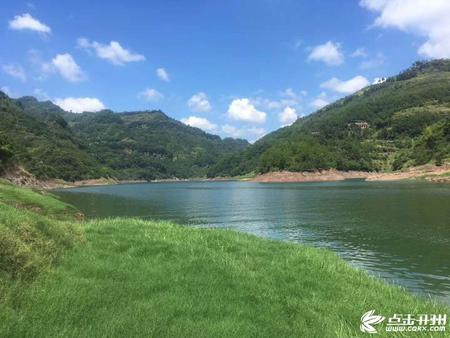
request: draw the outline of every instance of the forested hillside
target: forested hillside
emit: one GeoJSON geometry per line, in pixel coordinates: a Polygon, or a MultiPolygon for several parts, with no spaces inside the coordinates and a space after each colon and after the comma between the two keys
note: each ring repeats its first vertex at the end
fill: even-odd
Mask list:
{"type": "Polygon", "coordinates": [[[39,178],[61,178],[67,180],[74,180],[104,177],[111,177],[121,179],[145,179],[204,176],[209,167],[217,163],[221,157],[238,153],[248,146],[248,142],[244,140],[226,139],[206,133],[199,129],[187,126],[167,116],[159,111],[116,113],[107,110],[96,113],[75,114],[66,112],[49,101],[41,103],[32,97],[12,99],[0,91],[0,170],[4,170],[9,166],[21,165],[39,178]]]}
{"type": "Polygon", "coordinates": [[[266,136],[242,152],[224,159],[210,169],[208,175],[212,177],[217,176],[240,175],[255,172],[262,173],[281,170],[298,171],[308,171],[333,168],[343,170],[397,170],[407,167],[429,163],[440,165],[444,162],[450,160],[450,60],[435,60],[428,62],[417,62],[410,68],[396,76],[388,78],[386,82],[367,87],[352,95],[339,100],[308,116],[297,120],[293,125],[278,130],[266,136]]]}
{"type": "Polygon", "coordinates": [[[184,178],[207,175],[211,177],[240,175],[256,172],[262,173],[281,170],[298,171],[311,171],[325,169],[378,171],[395,170],[428,163],[439,165],[450,160],[450,60],[435,60],[428,62],[417,62],[412,67],[380,84],[369,86],[352,95],[339,100],[308,116],[300,119],[292,125],[269,134],[251,146],[244,140],[224,139],[185,125],[159,111],[150,111],[117,113],[107,110],[95,113],[74,114],[66,112],[49,101],[41,102],[32,97],[12,99],[0,91],[0,171],[10,166],[21,165],[39,178],[61,178],[68,180],[107,177],[126,179],[184,178]]]}

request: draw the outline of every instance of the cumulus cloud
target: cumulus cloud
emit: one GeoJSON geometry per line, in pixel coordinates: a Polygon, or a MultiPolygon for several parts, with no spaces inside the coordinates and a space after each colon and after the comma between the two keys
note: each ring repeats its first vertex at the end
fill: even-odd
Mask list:
{"type": "Polygon", "coordinates": [[[170,82],[170,78],[169,74],[166,70],[165,68],[158,68],[156,71],[157,76],[163,81],[168,82],[170,82]]]}
{"type": "Polygon", "coordinates": [[[355,92],[369,85],[369,81],[365,77],[358,75],[346,81],[344,81],[334,77],[331,79],[321,84],[320,87],[325,89],[329,89],[342,94],[350,94],[355,92]]]}
{"type": "Polygon", "coordinates": [[[94,51],[99,58],[104,59],[110,62],[115,65],[123,65],[130,62],[136,62],[145,60],[145,56],[140,54],[134,53],[129,50],[122,47],[118,41],[112,41],[108,44],[104,44],[94,41],[90,42],[87,38],[78,38],[77,43],[78,47],[90,51],[94,51]]]}
{"type": "Polygon", "coordinates": [[[194,112],[207,112],[211,110],[211,106],[208,100],[207,95],[203,92],[198,92],[190,98],[187,102],[187,104],[190,110],[194,112]]]}
{"type": "Polygon", "coordinates": [[[226,134],[228,136],[235,138],[258,138],[262,136],[266,133],[266,129],[257,127],[244,128],[240,128],[227,124],[222,126],[222,132],[226,134]]]}
{"type": "Polygon", "coordinates": [[[160,100],[165,96],[155,89],[150,88],[146,88],[138,94],[138,97],[142,98],[148,101],[156,101],[160,100]]]}
{"type": "Polygon", "coordinates": [[[327,96],[325,92],[323,92],[317,96],[309,105],[315,109],[320,109],[324,107],[329,104],[329,101],[327,100],[327,96]]]}
{"type": "Polygon", "coordinates": [[[278,118],[279,116],[279,120],[282,124],[282,126],[286,126],[290,125],[297,120],[298,116],[295,109],[288,106],[283,111],[279,113],[278,118]]]}
{"type": "Polygon", "coordinates": [[[68,97],[66,98],[56,98],[53,102],[64,110],[75,113],[81,113],[86,111],[91,112],[99,111],[105,109],[104,105],[98,98],[82,97],[77,98],[73,97],[68,97]]]}
{"type": "Polygon", "coordinates": [[[211,123],[208,119],[195,116],[189,116],[188,118],[184,118],[180,120],[185,124],[190,126],[193,127],[199,128],[203,130],[212,132],[217,130],[217,125],[213,123],[211,123]]]}
{"type": "Polygon", "coordinates": [[[85,80],[86,76],[79,66],[75,61],[71,55],[67,53],[63,54],[58,54],[53,58],[51,63],[55,70],[65,79],[70,82],[79,82],[85,80]]]}
{"type": "Polygon", "coordinates": [[[321,61],[330,66],[336,66],[342,64],[344,61],[344,56],[342,52],[341,53],[341,48],[339,43],[335,43],[331,41],[329,41],[324,44],[313,47],[311,52],[308,57],[308,61],[321,61]]]}
{"type": "Polygon", "coordinates": [[[12,64],[4,64],[6,65],[2,65],[2,70],[7,74],[24,82],[28,79],[27,78],[25,71],[22,67],[23,66],[12,64]]]}
{"type": "Polygon", "coordinates": [[[9,28],[15,30],[30,30],[45,34],[51,33],[50,27],[36,19],[32,17],[28,12],[24,14],[15,16],[14,19],[9,21],[9,28]]]}
{"type": "Polygon", "coordinates": [[[418,52],[420,55],[431,58],[450,58],[450,1],[446,0],[360,0],[360,6],[377,13],[379,16],[375,19],[374,26],[385,28],[391,27],[399,29],[406,32],[411,32],[425,37],[426,41],[419,47],[418,52]]]}
{"type": "Polygon", "coordinates": [[[266,120],[267,113],[257,110],[253,104],[252,104],[248,98],[242,98],[240,99],[234,99],[230,104],[228,110],[228,116],[232,119],[239,121],[257,123],[264,123],[266,120]]]}

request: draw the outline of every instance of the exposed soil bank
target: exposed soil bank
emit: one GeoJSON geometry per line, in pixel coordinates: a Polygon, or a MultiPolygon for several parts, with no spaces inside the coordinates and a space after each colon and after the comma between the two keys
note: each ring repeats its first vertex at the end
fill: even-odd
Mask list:
{"type": "Polygon", "coordinates": [[[320,182],[339,181],[349,179],[364,179],[368,181],[389,181],[409,179],[425,179],[431,182],[442,183],[450,183],[450,176],[445,176],[445,174],[450,174],[450,164],[440,166],[427,165],[406,169],[402,171],[383,173],[373,172],[351,171],[326,170],[314,172],[293,172],[285,171],[262,174],[250,179],[251,182],[275,183],[290,182],[320,182]]]}
{"type": "Polygon", "coordinates": [[[76,187],[134,183],[182,182],[205,181],[228,181],[237,180],[266,183],[284,183],[307,182],[325,182],[340,181],[350,179],[364,179],[367,181],[392,181],[410,179],[424,179],[431,182],[438,183],[450,183],[450,164],[446,164],[442,166],[427,165],[409,168],[401,171],[393,172],[374,172],[352,171],[341,171],[332,169],[313,172],[293,172],[285,171],[268,173],[256,175],[255,177],[242,179],[229,177],[178,179],[180,178],[161,179],[149,181],[141,180],[120,180],[109,178],[92,179],[70,182],[59,179],[39,180],[21,167],[12,169],[2,175],[2,178],[10,182],[19,186],[25,186],[42,189],[49,189],[72,188],[76,187]]]}
{"type": "Polygon", "coordinates": [[[185,179],[183,178],[179,178],[157,179],[149,181],[145,180],[120,180],[112,178],[108,178],[90,179],[71,182],[60,179],[51,179],[45,180],[39,179],[21,167],[14,168],[11,168],[0,176],[0,178],[4,179],[16,185],[48,190],[52,189],[71,188],[87,186],[98,186],[118,184],[150,183],[169,182],[181,182],[204,181],[225,181],[236,180],[229,177],[207,178],[201,178],[203,177],[185,179]]]}
{"type": "Polygon", "coordinates": [[[368,181],[389,181],[409,179],[419,179],[417,178],[425,179],[429,181],[442,183],[449,182],[444,175],[450,173],[450,165],[447,164],[442,166],[426,165],[415,167],[413,167],[400,171],[388,173],[373,173],[369,175],[366,179],[368,181]]]}
{"type": "Polygon", "coordinates": [[[14,167],[16,168],[11,168],[1,175],[1,178],[6,180],[16,185],[20,186],[24,186],[41,189],[73,188],[74,187],[89,186],[106,185],[124,183],[143,183],[147,181],[142,180],[119,180],[108,178],[93,179],[83,180],[73,182],[69,182],[61,179],[51,179],[45,180],[39,179],[21,167],[14,167]]]}
{"type": "Polygon", "coordinates": [[[318,182],[335,181],[339,181],[347,179],[364,179],[370,174],[366,172],[352,171],[347,172],[335,170],[322,170],[324,171],[310,172],[290,172],[288,171],[274,172],[258,175],[255,177],[248,180],[254,182],[281,182],[318,182]]]}

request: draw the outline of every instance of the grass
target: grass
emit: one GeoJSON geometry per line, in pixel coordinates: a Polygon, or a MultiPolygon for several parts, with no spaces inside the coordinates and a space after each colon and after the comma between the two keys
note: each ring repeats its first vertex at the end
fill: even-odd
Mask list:
{"type": "Polygon", "coordinates": [[[32,211],[35,213],[62,220],[72,220],[75,218],[81,219],[82,215],[76,208],[57,199],[57,197],[47,192],[43,191],[34,190],[27,188],[18,187],[0,179],[0,203],[7,204],[18,209],[24,209],[32,211]]]}
{"type": "Polygon", "coordinates": [[[72,247],[75,242],[82,240],[83,236],[78,226],[68,222],[61,222],[24,210],[20,210],[4,204],[0,203],[0,278],[4,275],[14,278],[29,279],[34,277],[41,271],[53,265],[65,249],[72,247]]]}
{"type": "MultiPolygon", "coordinates": [[[[32,282],[10,279],[0,297],[0,337],[15,337],[199,337],[345,337],[364,336],[359,330],[360,316],[371,309],[384,316],[399,313],[448,313],[448,309],[413,296],[353,268],[329,251],[264,239],[228,230],[188,228],[167,222],[146,221],[135,219],[116,218],[104,220],[93,220],[82,224],[86,241],[72,240],[73,246],[62,251],[62,258],[54,268],[43,270],[32,282]]],[[[31,223],[32,211],[18,210],[15,214],[6,209],[12,223],[31,223]]],[[[65,222],[34,214],[37,220],[51,222],[61,225],[65,222]]]]}

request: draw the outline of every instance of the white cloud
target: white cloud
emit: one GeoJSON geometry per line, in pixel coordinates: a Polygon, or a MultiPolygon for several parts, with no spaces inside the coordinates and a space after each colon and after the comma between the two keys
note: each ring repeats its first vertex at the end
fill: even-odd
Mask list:
{"type": "Polygon", "coordinates": [[[290,125],[297,120],[298,116],[295,109],[288,106],[283,111],[279,113],[279,120],[282,124],[282,126],[286,126],[290,125]]]}
{"type": "Polygon", "coordinates": [[[168,82],[170,82],[170,78],[169,74],[166,70],[165,68],[158,68],[156,71],[157,76],[163,81],[168,82]]]}
{"type": "Polygon", "coordinates": [[[235,138],[254,138],[255,136],[258,138],[262,136],[267,132],[264,128],[255,127],[245,128],[238,128],[234,126],[226,124],[222,126],[222,132],[226,134],[228,136],[235,138]]]}
{"type": "Polygon", "coordinates": [[[301,39],[297,39],[295,40],[291,42],[290,42],[288,46],[292,49],[296,50],[300,48],[303,44],[305,42],[301,39]]]}
{"type": "Polygon", "coordinates": [[[66,98],[56,98],[53,102],[64,110],[75,113],[81,113],[85,111],[89,112],[93,112],[98,111],[105,109],[104,104],[100,100],[96,98],[84,97],[74,98],[76,97],[68,97],[66,98]]]}
{"type": "Polygon", "coordinates": [[[85,80],[86,76],[70,54],[66,53],[64,54],[57,54],[52,60],[52,65],[61,76],[68,81],[73,82],[79,82],[85,80]]]}
{"type": "Polygon", "coordinates": [[[143,61],[146,57],[140,54],[134,53],[124,48],[116,41],[112,41],[107,45],[94,41],[90,42],[87,38],[78,38],[77,43],[78,47],[88,50],[93,50],[99,58],[107,60],[115,65],[124,65],[125,63],[143,61]]]}
{"type": "Polygon", "coordinates": [[[324,107],[330,103],[326,100],[321,98],[316,98],[316,99],[312,101],[311,106],[316,109],[320,109],[324,107]]]}
{"type": "Polygon", "coordinates": [[[39,88],[35,88],[37,89],[34,89],[33,94],[37,99],[45,101],[50,99],[47,93],[43,90],[39,88]]]}
{"type": "Polygon", "coordinates": [[[285,90],[281,92],[281,95],[285,97],[296,99],[298,98],[298,96],[294,91],[292,88],[289,88],[285,89],[285,90]]]}
{"type": "Polygon", "coordinates": [[[325,92],[323,92],[317,96],[309,105],[315,109],[320,109],[324,107],[329,104],[329,101],[327,100],[327,96],[325,92]]]}
{"type": "Polygon", "coordinates": [[[150,88],[146,88],[138,94],[138,97],[144,98],[145,100],[150,101],[156,101],[160,100],[164,97],[163,94],[162,94],[155,89],[150,88]]]}
{"type": "Polygon", "coordinates": [[[301,98],[307,95],[307,92],[304,90],[299,91],[298,93],[296,92],[291,88],[287,88],[279,94],[285,98],[291,99],[299,102],[303,99],[301,98]]]}
{"type": "Polygon", "coordinates": [[[336,43],[329,41],[324,44],[313,47],[311,52],[308,57],[308,61],[321,61],[325,63],[330,66],[334,66],[342,64],[344,61],[344,56],[341,51],[340,43],[336,43]]]}
{"type": "Polygon", "coordinates": [[[367,57],[367,53],[364,48],[358,48],[349,56],[354,57],[367,57]]]}
{"type": "Polygon", "coordinates": [[[255,97],[250,100],[251,104],[252,104],[259,109],[271,111],[279,111],[289,107],[298,109],[302,108],[300,106],[304,99],[307,94],[307,92],[303,90],[297,92],[293,89],[289,87],[279,92],[279,98],[275,99],[271,99],[260,96],[255,97]]]}
{"type": "Polygon", "coordinates": [[[3,92],[8,96],[12,98],[19,96],[17,95],[11,91],[9,87],[5,86],[2,86],[0,89],[3,92]]]}
{"type": "Polygon", "coordinates": [[[2,66],[2,70],[7,74],[20,80],[24,82],[27,80],[27,77],[25,72],[22,66],[13,64],[6,64],[2,66]]]}
{"type": "Polygon", "coordinates": [[[386,58],[385,57],[383,53],[377,53],[376,56],[370,59],[364,61],[360,63],[359,68],[363,70],[374,69],[382,67],[385,63],[386,58]]]}
{"type": "Polygon", "coordinates": [[[207,95],[203,92],[199,92],[194,95],[188,100],[187,104],[190,110],[194,112],[207,112],[211,110],[211,106],[208,100],[207,95]]]}
{"type": "Polygon", "coordinates": [[[386,82],[386,78],[384,77],[378,77],[374,78],[374,79],[372,83],[373,85],[378,84],[380,84],[386,82]]]}
{"type": "Polygon", "coordinates": [[[55,71],[51,61],[45,61],[42,57],[40,51],[35,49],[31,49],[27,51],[28,56],[27,58],[32,67],[31,73],[38,74],[33,76],[33,79],[41,81],[47,79],[49,74],[55,71]]]}
{"type": "Polygon", "coordinates": [[[283,103],[279,100],[272,100],[267,98],[261,97],[256,97],[251,99],[251,104],[259,108],[269,110],[278,110],[283,108],[283,103]]]}
{"type": "Polygon", "coordinates": [[[228,116],[235,120],[246,122],[261,123],[265,123],[267,114],[264,112],[257,110],[254,105],[250,102],[248,98],[243,98],[241,99],[234,99],[229,106],[228,111],[228,116]]]}
{"type": "Polygon", "coordinates": [[[369,81],[365,77],[358,75],[346,81],[343,81],[339,79],[334,77],[331,79],[321,84],[320,87],[325,89],[329,89],[342,94],[350,94],[355,92],[369,85],[369,81]]]}
{"type": "Polygon", "coordinates": [[[444,0],[361,0],[360,5],[365,8],[378,13],[379,15],[375,20],[374,25],[383,28],[393,27],[406,32],[411,32],[426,37],[427,41],[419,47],[418,52],[420,55],[431,58],[450,58],[450,1],[444,0]]]}
{"type": "Polygon", "coordinates": [[[189,116],[191,117],[181,119],[181,121],[185,124],[190,126],[193,127],[199,128],[203,130],[212,132],[217,130],[217,125],[213,123],[211,123],[208,119],[195,116],[189,116]]]}
{"type": "Polygon", "coordinates": [[[24,14],[15,16],[14,19],[9,21],[9,27],[14,30],[30,30],[45,34],[47,34],[51,33],[51,31],[50,27],[45,24],[34,18],[30,15],[30,14],[26,13],[24,14]]]}

